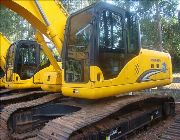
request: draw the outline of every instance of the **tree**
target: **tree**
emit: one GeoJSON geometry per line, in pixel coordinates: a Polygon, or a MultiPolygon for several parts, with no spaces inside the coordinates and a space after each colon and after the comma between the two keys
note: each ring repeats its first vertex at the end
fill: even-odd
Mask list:
{"type": "Polygon", "coordinates": [[[13,42],[20,39],[32,39],[35,31],[27,21],[22,18],[22,17],[8,9],[1,5],[0,6],[0,32],[2,32],[7,38],[13,42]]]}

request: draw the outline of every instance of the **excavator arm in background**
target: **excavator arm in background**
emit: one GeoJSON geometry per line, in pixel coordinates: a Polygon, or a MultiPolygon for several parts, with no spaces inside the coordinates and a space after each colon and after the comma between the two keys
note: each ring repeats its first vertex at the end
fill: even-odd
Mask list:
{"type": "Polygon", "coordinates": [[[4,34],[0,33],[0,87],[4,87],[4,80],[5,70],[6,54],[8,49],[10,45],[10,41],[4,36],[2,35],[4,34]]]}

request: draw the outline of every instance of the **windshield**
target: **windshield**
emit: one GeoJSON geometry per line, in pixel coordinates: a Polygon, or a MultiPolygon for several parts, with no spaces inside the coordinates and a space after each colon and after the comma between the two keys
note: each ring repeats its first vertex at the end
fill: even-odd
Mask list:
{"type": "Polygon", "coordinates": [[[19,54],[16,61],[17,67],[16,72],[20,77],[23,80],[31,78],[37,72],[46,67],[50,65],[50,63],[47,57],[42,50],[37,42],[25,41],[27,42],[22,43],[18,45],[18,54],[19,54]]]}
{"type": "Polygon", "coordinates": [[[19,44],[18,49],[19,47],[18,52],[18,58],[16,64],[17,62],[17,71],[16,71],[17,73],[21,78],[23,80],[30,78],[33,76],[36,69],[38,65],[38,61],[39,61],[37,57],[37,49],[38,51],[37,47],[38,47],[36,43],[21,43],[23,44],[19,44]]]}
{"type": "Polygon", "coordinates": [[[91,36],[92,28],[92,22],[91,24],[92,15],[87,12],[84,12],[76,16],[72,17],[70,24],[70,30],[68,38],[69,38],[68,43],[68,51],[72,51],[71,50],[79,52],[83,52],[87,51],[89,42],[91,36]],[[82,22],[78,22],[80,19],[81,21],[82,22]],[[81,16],[81,19],[80,18],[81,16]]]}
{"type": "Polygon", "coordinates": [[[71,82],[87,82],[89,79],[89,49],[90,41],[92,33],[92,16],[91,11],[85,11],[83,12],[78,14],[72,17],[70,20],[67,44],[66,62],[65,69],[65,77],[66,81],[71,82]]]}

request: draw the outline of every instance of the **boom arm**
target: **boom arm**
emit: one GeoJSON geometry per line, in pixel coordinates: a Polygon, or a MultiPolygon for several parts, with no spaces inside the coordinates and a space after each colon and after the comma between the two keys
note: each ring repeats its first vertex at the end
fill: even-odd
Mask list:
{"type": "Polygon", "coordinates": [[[36,33],[35,37],[37,41],[41,46],[44,52],[49,59],[50,62],[53,66],[55,70],[60,72],[61,70],[56,60],[53,56],[44,39],[41,33],[40,32],[36,32],[36,33]]]}

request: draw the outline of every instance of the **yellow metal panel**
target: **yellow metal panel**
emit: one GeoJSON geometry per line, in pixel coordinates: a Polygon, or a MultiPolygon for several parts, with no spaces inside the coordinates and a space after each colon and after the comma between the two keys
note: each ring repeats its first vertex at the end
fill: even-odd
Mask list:
{"type": "MultiPolygon", "coordinates": [[[[62,75],[61,71],[55,71],[52,66],[51,66],[49,70],[45,72],[44,73],[42,79],[43,84],[41,86],[42,89],[46,91],[57,92],[61,92],[62,80],[62,75]]],[[[58,62],[59,67],[62,68],[62,62],[58,62]]]]}
{"type": "Polygon", "coordinates": [[[13,78],[12,82],[9,82],[5,81],[5,86],[6,88],[17,89],[23,89],[36,88],[40,88],[43,83],[43,78],[46,72],[49,71],[54,71],[54,69],[50,64],[50,66],[43,69],[37,72],[34,76],[29,79],[25,80],[21,80],[18,74],[14,73],[13,74],[13,78]]]}
{"type": "Polygon", "coordinates": [[[91,66],[90,68],[91,72],[91,76],[90,77],[94,80],[91,80],[87,83],[66,83],[63,79],[62,90],[62,94],[65,96],[69,96],[79,98],[93,99],[97,99],[116,95],[134,91],[161,86],[163,86],[171,83],[172,81],[172,72],[171,59],[169,54],[167,53],[160,52],[151,50],[142,49],[139,54],[129,61],[123,68],[117,77],[107,80],[103,80],[103,78],[102,77],[100,81],[96,79],[98,73],[102,74],[101,70],[97,67],[95,66],[91,66]],[[151,64],[155,65],[152,69],[151,64]]]}
{"type": "Polygon", "coordinates": [[[122,85],[112,86],[97,88],[79,88],[73,87],[75,88],[63,87],[62,90],[62,94],[65,96],[75,97],[77,98],[94,99],[98,99],[113,96],[130,92],[135,91],[136,91],[153,87],[166,85],[171,83],[170,79],[167,79],[165,80],[151,81],[147,83],[147,82],[138,83],[122,85]],[[77,92],[74,92],[75,91],[77,92]]]}
{"type": "Polygon", "coordinates": [[[2,77],[1,79],[0,77],[0,87],[4,87],[5,85],[5,84],[2,77]]]}
{"type": "Polygon", "coordinates": [[[4,65],[5,67],[6,55],[7,51],[10,45],[10,41],[5,37],[1,34],[3,33],[0,33],[0,66],[5,72],[4,65]]]}
{"type": "Polygon", "coordinates": [[[42,89],[47,91],[56,92],[61,92],[62,81],[61,83],[62,78],[61,73],[54,71],[49,71],[45,73],[43,79],[43,84],[41,86],[42,89]]]}

